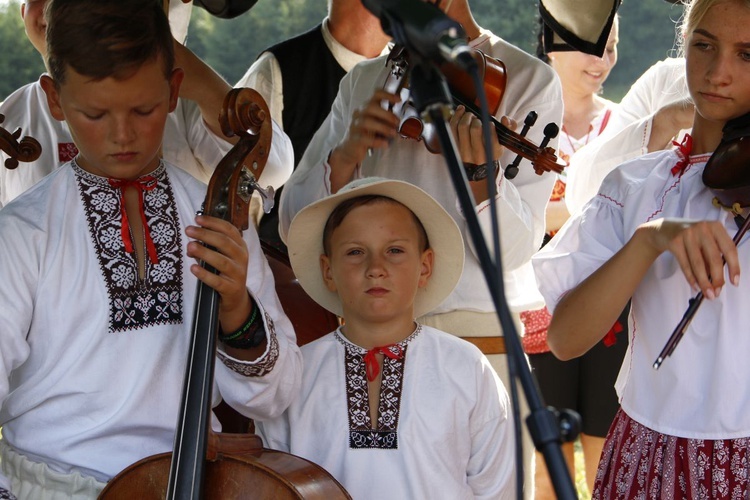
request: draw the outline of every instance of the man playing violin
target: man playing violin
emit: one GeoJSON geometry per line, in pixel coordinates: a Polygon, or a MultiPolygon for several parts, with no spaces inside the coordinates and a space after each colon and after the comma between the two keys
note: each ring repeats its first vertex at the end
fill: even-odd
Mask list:
{"type": "MultiPolygon", "coordinates": [[[[360,177],[377,176],[402,180],[418,185],[434,197],[456,219],[466,242],[470,241],[465,219],[457,205],[457,197],[443,157],[429,152],[422,143],[398,136],[399,117],[387,109],[403,99],[382,89],[390,70],[383,56],[359,64],[344,77],[330,114],[313,138],[293,175],[285,185],[280,208],[280,235],[285,239],[292,217],[310,203],[336,192],[349,181],[360,177]]],[[[555,180],[554,175],[537,175],[527,160],[521,161],[519,174],[511,182],[503,177],[503,168],[515,160],[516,154],[501,147],[495,138],[493,146],[494,157],[486,162],[480,120],[459,106],[449,122],[465,166],[472,165],[467,172],[476,202],[476,210],[487,240],[491,238],[491,216],[486,191],[487,182],[495,182],[497,190],[497,213],[501,230],[501,243],[508,299],[514,311],[518,312],[531,305],[524,303],[523,282],[517,282],[512,271],[523,265],[540,246],[544,232],[545,208],[555,180]]],[[[470,40],[470,46],[502,61],[507,68],[508,82],[496,118],[506,116],[519,123],[533,110],[538,114],[538,124],[560,123],[562,118],[562,94],[558,79],[547,65],[479,26],[472,15],[468,0],[443,0],[436,3],[450,17],[462,24],[470,40]]],[[[483,347],[494,368],[507,386],[508,374],[502,332],[485,279],[472,246],[465,242],[467,256],[461,280],[452,294],[436,309],[419,319],[422,323],[474,341],[483,347]]],[[[527,438],[525,492],[528,498],[532,493],[530,478],[533,448],[527,438]]],[[[538,145],[543,139],[542,125],[531,129],[527,137],[538,145]]]]}

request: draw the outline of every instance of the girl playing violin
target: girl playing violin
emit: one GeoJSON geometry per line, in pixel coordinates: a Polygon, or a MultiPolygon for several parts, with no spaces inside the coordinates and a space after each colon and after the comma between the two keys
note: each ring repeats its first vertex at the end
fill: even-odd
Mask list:
{"type": "Polygon", "coordinates": [[[564,360],[582,355],[602,338],[632,295],[629,323],[630,346],[615,386],[622,406],[608,434],[596,480],[593,498],[670,498],[717,497],[746,498],[749,492],[750,393],[743,388],[750,375],[746,358],[750,342],[744,326],[750,319],[746,304],[750,282],[740,274],[740,262],[750,258],[750,249],[743,239],[736,247],[731,236],[737,229],[734,214],[714,204],[715,193],[703,183],[702,174],[707,161],[720,142],[725,122],[750,112],[750,3],[746,0],[694,0],[687,4],[682,30],[688,88],[695,104],[694,130],[678,149],[653,153],[621,165],[606,178],[597,194],[533,260],[541,290],[554,314],[548,333],[549,347],[564,360]],[[691,323],[678,350],[656,371],[652,366],[693,295],[700,290],[707,299],[691,323]]]}

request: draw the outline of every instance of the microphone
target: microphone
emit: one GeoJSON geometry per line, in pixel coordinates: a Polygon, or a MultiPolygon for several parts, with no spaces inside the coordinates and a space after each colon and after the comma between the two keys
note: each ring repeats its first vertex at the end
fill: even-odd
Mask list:
{"type": "Polygon", "coordinates": [[[361,0],[363,5],[380,20],[383,31],[392,37],[396,43],[404,46],[411,52],[430,60],[451,62],[467,70],[476,65],[467,41],[466,33],[461,25],[449,17],[436,6],[421,0],[361,0]]]}

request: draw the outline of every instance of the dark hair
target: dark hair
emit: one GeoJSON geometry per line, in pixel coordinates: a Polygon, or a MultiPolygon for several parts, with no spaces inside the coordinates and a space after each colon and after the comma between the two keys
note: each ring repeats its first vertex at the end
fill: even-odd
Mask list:
{"type": "Polygon", "coordinates": [[[124,79],[135,73],[144,63],[155,60],[162,55],[165,77],[170,78],[174,65],[174,54],[173,41],[168,20],[159,0],[50,0],[45,7],[47,55],[47,68],[57,86],[65,82],[65,70],[68,66],[81,75],[97,80],[108,78],[124,79]]]}
{"type": "Polygon", "coordinates": [[[345,217],[355,208],[376,203],[391,203],[403,206],[409,211],[415,223],[419,233],[419,239],[420,249],[423,251],[430,248],[429,241],[426,231],[422,223],[416,215],[407,207],[401,203],[391,198],[380,195],[364,195],[343,201],[332,211],[328,218],[324,227],[323,236],[323,246],[325,255],[330,255],[330,243],[333,231],[342,224],[345,217]]]}

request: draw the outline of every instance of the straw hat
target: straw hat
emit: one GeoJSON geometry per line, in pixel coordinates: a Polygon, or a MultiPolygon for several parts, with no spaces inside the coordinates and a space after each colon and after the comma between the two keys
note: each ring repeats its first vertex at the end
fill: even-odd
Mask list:
{"type": "Polygon", "coordinates": [[[323,280],[320,265],[320,256],[323,252],[323,234],[325,225],[332,211],[343,201],[365,195],[380,195],[393,199],[410,209],[423,224],[435,256],[433,271],[426,287],[419,289],[414,305],[415,318],[421,316],[436,308],[453,290],[462,274],[464,258],[464,247],[460,230],[453,219],[438,202],[423,190],[407,182],[373,177],[367,177],[350,182],[335,194],[311,204],[299,212],[291,223],[287,239],[290,260],[294,273],[303,288],[319,305],[340,316],[344,313],[337,293],[328,290],[323,280]]]}

